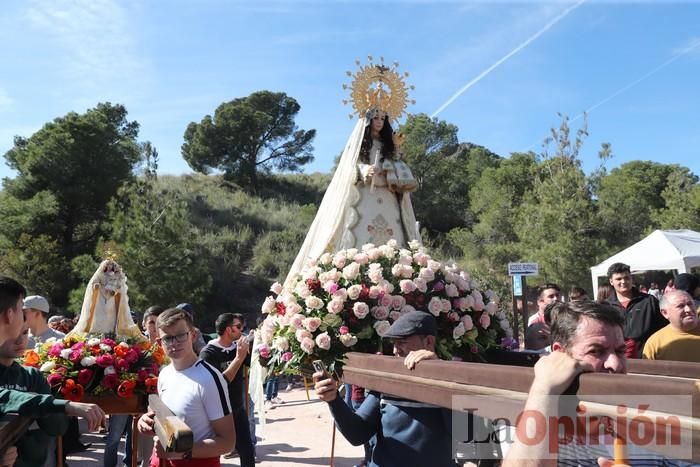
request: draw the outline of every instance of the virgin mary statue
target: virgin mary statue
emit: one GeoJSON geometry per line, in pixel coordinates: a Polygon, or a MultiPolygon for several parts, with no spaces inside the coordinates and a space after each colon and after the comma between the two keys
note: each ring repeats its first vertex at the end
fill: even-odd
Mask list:
{"type": "Polygon", "coordinates": [[[406,106],[406,87],[402,78],[393,67],[384,66],[383,60],[381,64],[370,64],[362,67],[354,76],[352,87],[353,106],[359,117],[344,149],[337,167],[301,248],[284,283],[289,284],[302,271],[308,260],[316,260],[324,253],[353,248],[359,248],[369,243],[379,246],[392,239],[405,248],[410,241],[421,241],[409,193],[416,185],[408,168],[401,160],[400,149],[390,123],[390,118],[401,116],[406,106]]]}

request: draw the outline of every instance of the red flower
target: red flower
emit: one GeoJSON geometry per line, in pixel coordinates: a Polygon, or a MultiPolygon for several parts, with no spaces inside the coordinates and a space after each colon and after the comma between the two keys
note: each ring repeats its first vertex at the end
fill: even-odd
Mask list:
{"type": "Polygon", "coordinates": [[[83,386],[87,386],[90,382],[92,379],[95,371],[85,368],[81,370],[80,371],[77,378],[79,383],[83,385],[83,386]]]}
{"type": "Polygon", "coordinates": [[[370,289],[369,288],[366,284],[362,284],[361,287],[360,295],[359,296],[359,300],[364,301],[366,301],[369,297],[369,293],[370,289]]]}
{"type": "Polygon", "coordinates": [[[96,361],[97,365],[103,368],[113,365],[114,361],[113,357],[109,354],[106,354],[101,356],[97,357],[96,361]]]}
{"type": "Polygon", "coordinates": [[[129,349],[124,358],[130,364],[136,363],[139,359],[139,355],[138,351],[132,348],[133,349],[129,349]]]}
{"type": "Polygon", "coordinates": [[[284,316],[286,313],[286,307],[284,303],[279,302],[277,303],[276,304],[276,310],[278,315],[284,316]]]}
{"type": "Polygon", "coordinates": [[[70,401],[77,402],[81,400],[84,394],[84,387],[80,384],[76,384],[73,379],[67,379],[61,392],[64,398],[70,401]]]}
{"type": "Polygon", "coordinates": [[[115,373],[111,373],[109,374],[105,374],[102,380],[101,385],[106,388],[108,389],[112,389],[116,386],[118,382],[118,378],[116,374],[115,373]]]}
{"type": "Polygon", "coordinates": [[[123,343],[119,343],[121,344],[115,346],[114,349],[114,354],[118,357],[125,357],[129,350],[130,350],[128,346],[127,345],[123,345],[123,343]]]}
{"type": "Polygon", "coordinates": [[[132,397],[134,389],[136,385],[136,382],[132,380],[125,380],[118,386],[117,392],[118,396],[125,398],[132,397]]]}
{"type": "Polygon", "coordinates": [[[150,394],[153,393],[157,393],[157,388],[158,378],[155,376],[151,377],[150,377],[145,380],[145,384],[146,392],[150,394]]]}
{"type": "Polygon", "coordinates": [[[320,281],[317,279],[307,279],[306,283],[308,288],[312,293],[319,289],[321,285],[320,281]]]}
{"type": "Polygon", "coordinates": [[[63,381],[64,377],[62,374],[58,373],[50,373],[52,374],[48,375],[47,380],[48,384],[53,387],[58,385],[63,381]]]}
{"type": "Polygon", "coordinates": [[[129,368],[129,363],[126,359],[122,358],[117,358],[114,365],[117,369],[123,371],[127,371],[129,368]]]}
{"type": "Polygon", "coordinates": [[[143,368],[137,371],[137,380],[140,381],[145,381],[149,376],[149,371],[143,368]]]}

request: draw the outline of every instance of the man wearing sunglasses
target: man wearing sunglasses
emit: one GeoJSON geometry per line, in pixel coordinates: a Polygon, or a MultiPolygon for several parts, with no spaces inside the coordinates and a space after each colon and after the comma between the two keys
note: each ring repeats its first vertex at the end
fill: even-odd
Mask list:
{"type": "MultiPolygon", "coordinates": [[[[228,395],[227,382],[218,370],[211,365],[199,359],[192,346],[193,324],[190,316],[183,309],[171,308],[159,315],[156,322],[159,336],[158,341],[172,362],[160,372],[158,383],[158,393],[162,401],[175,415],[186,423],[193,432],[194,442],[193,449],[180,460],[167,460],[165,465],[172,467],[196,466],[201,467],[220,467],[220,455],[229,451],[235,440],[235,431],[231,414],[228,395]]],[[[141,433],[154,435],[154,412],[150,411],[139,419],[138,428],[141,433]]],[[[159,441],[154,442],[156,454],[160,459],[163,455],[163,448],[159,441]]]]}
{"type": "MultiPolygon", "coordinates": [[[[244,318],[241,314],[225,313],[219,315],[215,323],[218,338],[211,340],[199,354],[202,359],[221,371],[227,381],[236,434],[235,448],[239,454],[241,467],[253,467],[255,463],[255,453],[244,403],[244,365],[250,365],[249,342],[247,338],[243,337],[244,318]]],[[[233,457],[233,450],[234,446],[232,443],[231,452],[225,458],[233,457]]]]}

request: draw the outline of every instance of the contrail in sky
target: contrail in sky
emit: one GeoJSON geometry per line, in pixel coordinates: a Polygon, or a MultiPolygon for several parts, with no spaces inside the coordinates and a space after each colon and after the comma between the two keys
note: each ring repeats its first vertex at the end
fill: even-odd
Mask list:
{"type": "Polygon", "coordinates": [[[434,118],[454,101],[471,87],[477,83],[492,71],[535,40],[541,35],[547,31],[565,17],[572,11],[577,8],[587,0],[580,0],[565,10],[533,35],[492,65],[482,72],[460,89],[436,110],[430,117],[434,118]]]}
{"type": "Polygon", "coordinates": [[[580,114],[570,120],[575,121],[599,107],[648,78],[690,52],[700,46],[700,39],[697,40],[688,47],[684,49],[671,58],[634,81],[621,88],[602,100],[590,107],[580,114]]]}
{"type": "MultiPolygon", "coordinates": [[[[570,120],[570,123],[581,118],[586,114],[590,114],[592,111],[605,104],[614,98],[630,89],[646,79],[650,77],[692,51],[700,47],[700,39],[696,39],[688,46],[669,59],[651,70],[639,78],[629,83],[590,107],[570,120]]],[[[520,152],[527,152],[533,149],[538,143],[534,143],[529,146],[520,152]]]]}

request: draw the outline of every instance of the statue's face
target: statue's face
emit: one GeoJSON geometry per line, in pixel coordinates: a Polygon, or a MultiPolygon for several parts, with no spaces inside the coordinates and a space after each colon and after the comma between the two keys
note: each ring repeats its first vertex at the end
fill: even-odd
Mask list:
{"type": "Polygon", "coordinates": [[[113,295],[121,289],[125,282],[125,277],[119,265],[113,261],[107,260],[102,265],[98,281],[103,291],[108,294],[113,295]]]}
{"type": "Polygon", "coordinates": [[[386,114],[382,112],[379,111],[375,113],[375,114],[372,118],[371,124],[372,126],[372,130],[377,131],[377,132],[381,131],[384,126],[384,125],[386,118],[386,114]]]}

